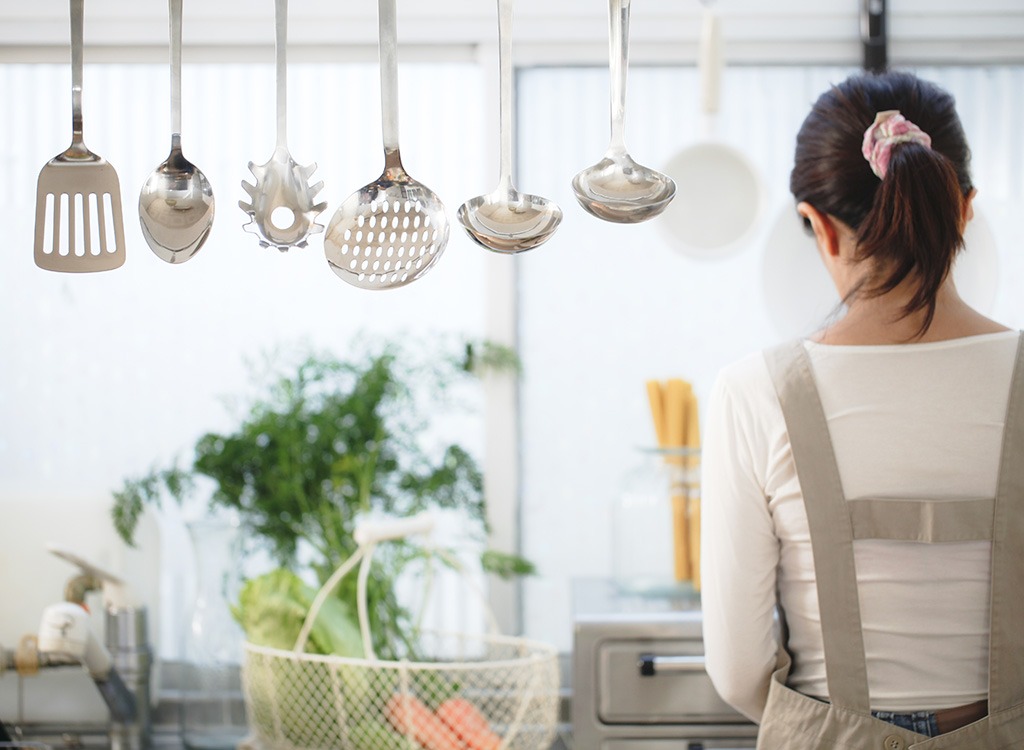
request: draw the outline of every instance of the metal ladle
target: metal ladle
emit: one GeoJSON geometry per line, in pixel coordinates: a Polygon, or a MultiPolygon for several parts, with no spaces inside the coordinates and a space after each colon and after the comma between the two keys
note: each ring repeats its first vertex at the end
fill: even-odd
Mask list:
{"type": "Polygon", "coordinates": [[[558,205],[547,199],[534,195],[521,193],[514,187],[511,174],[512,152],[512,87],[511,38],[513,0],[498,0],[500,89],[500,122],[501,144],[499,184],[493,192],[469,200],[460,207],[456,215],[471,238],[481,246],[497,252],[511,254],[531,249],[543,243],[551,237],[561,222],[562,212],[558,205]]]}
{"type": "Polygon", "coordinates": [[[169,0],[171,76],[171,118],[172,140],[170,155],[148,178],[140,193],[139,210],[142,231],[148,245],[159,258],[171,264],[187,261],[196,254],[208,237],[214,219],[215,203],[212,189],[205,175],[185,158],[181,149],[181,58],[182,0],[169,0]]]}
{"type": "Polygon", "coordinates": [[[322,181],[310,186],[309,180],[316,168],[316,163],[304,167],[295,162],[286,145],[287,105],[287,72],[286,61],[288,0],[275,0],[277,91],[277,145],[271,158],[267,163],[258,166],[251,162],[247,165],[257,180],[255,185],[242,181],[241,186],[250,197],[251,203],[239,201],[239,206],[252,218],[243,228],[259,238],[259,244],[264,247],[273,246],[283,252],[292,247],[305,247],[311,234],[322,232],[324,227],[315,220],[326,208],[326,201],[314,205],[315,196],[323,187],[322,181]]]}
{"type": "Polygon", "coordinates": [[[333,216],[324,239],[325,256],[332,271],[344,281],[364,289],[389,289],[403,286],[421,277],[438,261],[447,243],[450,229],[444,206],[436,194],[406,173],[402,165],[398,142],[397,25],[395,0],[379,0],[379,46],[381,81],[382,124],[385,165],[382,175],[347,198],[333,216]]]}
{"type": "Polygon", "coordinates": [[[630,0],[610,0],[610,31],[609,42],[611,89],[611,141],[603,160],[577,174],[572,181],[574,193],[581,206],[596,217],[616,223],[636,223],[657,216],[665,209],[675,195],[676,187],[672,179],[657,171],[636,163],[627,152],[624,141],[624,123],[628,50],[630,0]]]}

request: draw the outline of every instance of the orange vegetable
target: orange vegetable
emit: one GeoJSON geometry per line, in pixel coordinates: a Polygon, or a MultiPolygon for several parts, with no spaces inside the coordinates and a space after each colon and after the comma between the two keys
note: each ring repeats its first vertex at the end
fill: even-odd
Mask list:
{"type": "Polygon", "coordinates": [[[469,701],[459,698],[452,698],[441,704],[437,710],[437,715],[447,726],[451,728],[466,745],[469,750],[497,750],[501,743],[501,738],[491,730],[489,723],[480,711],[469,701]]]}
{"type": "Polygon", "coordinates": [[[413,695],[396,693],[389,700],[384,709],[384,715],[394,728],[403,735],[410,735],[426,750],[467,750],[466,746],[450,728],[424,704],[413,695]]]}

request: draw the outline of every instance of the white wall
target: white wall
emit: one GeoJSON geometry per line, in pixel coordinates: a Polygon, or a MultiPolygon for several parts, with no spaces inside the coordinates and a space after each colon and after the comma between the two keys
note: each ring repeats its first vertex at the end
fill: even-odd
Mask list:
{"type": "MultiPolygon", "coordinates": [[[[42,272],[31,263],[33,188],[39,167],[68,141],[67,4],[61,0],[27,4],[0,0],[0,62],[0,102],[0,213],[12,240],[0,258],[0,520],[6,543],[0,547],[0,644],[7,647],[37,625],[39,610],[59,595],[70,569],[42,551],[46,540],[59,541],[121,571],[150,565],[118,545],[106,523],[110,491],[123,479],[185,452],[201,431],[231,426],[220,398],[247,388],[246,361],[275,345],[303,341],[325,348],[341,347],[357,329],[415,338],[437,331],[512,336],[510,285],[519,274],[520,325],[528,372],[522,393],[523,550],[542,566],[543,577],[526,586],[528,633],[566,646],[570,577],[607,571],[602,505],[634,445],[648,442],[640,380],[675,373],[691,378],[704,396],[717,366],[776,335],[766,313],[760,235],[729,258],[711,263],[679,257],[653,226],[611,227],[575,207],[567,180],[602,153],[607,138],[606,4],[592,0],[518,2],[516,61],[522,65],[594,63],[590,70],[531,69],[521,76],[520,187],[557,199],[567,214],[562,230],[546,247],[518,260],[489,256],[454,229],[447,255],[433,272],[407,289],[379,296],[350,289],[326,270],[318,245],[283,256],[257,247],[236,207],[247,160],[266,160],[273,144],[272,3],[186,2],[185,152],[212,179],[219,215],[208,246],[189,264],[171,269],[149,255],[132,215],[137,188],[167,152],[166,17],[162,3],[90,0],[86,13],[86,142],[116,165],[123,185],[130,256],[125,268],[107,275],[72,277],[42,272]],[[584,549],[550,533],[573,528],[593,543],[584,549]]],[[[402,66],[402,140],[407,166],[444,197],[450,210],[494,184],[493,72],[474,63],[494,64],[493,4],[470,0],[399,4],[402,59],[429,63],[402,66]]],[[[298,160],[319,162],[330,213],[346,194],[380,173],[374,2],[293,1],[290,144],[298,160]]],[[[629,140],[638,158],[657,166],[695,135],[693,69],[642,68],[640,63],[693,63],[701,4],[653,0],[634,4],[629,140]]],[[[949,79],[959,95],[975,103],[964,114],[975,145],[981,194],[1004,251],[996,311],[1012,324],[1020,318],[1007,291],[1019,276],[1015,216],[1021,193],[1021,80],[965,68],[949,79]]],[[[733,62],[827,62],[855,66],[859,60],[858,21],[853,2],[722,0],[728,55],[733,62]]],[[[973,4],[908,0],[892,10],[893,60],[1020,61],[1024,56],[1024,5],[1018,0],[987,0],[973,4]]],[[[784,203],[784,178],[793,132],[807,102],[831,73],[818,71],[793,88],[768,69],[749,68],[726,77],[731,100],[720,124],[726,137],[750,150],[766,177],[772,210],[784,203]]],[[[516,542],[514,448],[500,433],[487,444],[502,446],[502,543],[516,542]]],[[[513,397],[501,391],[500,432],[514,428],[513,397]]],[[[0,679],[0,716],[11,705],[0,679]]]]}
{"type": "MultiPolygon", "coordinates": [[[[702,406],[721,367],[746,354],[817,328],[835,299],[812,242],[796,230],[796,245],[769,243],[769,231],[780,212],[793,216],[788,184],[795,134],[812,101],[831,83],[846,77],[851,68],[734,67],[726,71],[716,136],[746,154],[764,178],[768,208],[748,238],[717,257],[683,252],[661,216],[641,225],[612,225],[584,214],[573,197],[568,178],[602,156],[608,141],[607,71],[589,68],[536,68],[521,73],[519,91],[521,133],[519,187],[556,199],[568,215],[555,240],[519,261],[520,344],[526,372],[521,389],[522,533],[525,553],[540,566],[542,575],[525,583],[524,632],[568,650],[572,632],[571,584],[574,578],[611,575],[611,509],[630,470],[642,464],[638,448],[653,447],[654,438],[644,381],[680,377],[691,381],[702,406]]],[[[970,231],[962,265],[976,274],[960,285],[966,299],[1012,326],[1024,326],[1024,301],[1017,292],[1024,280],[1024,232],[1018,219],[1024,198],[1024,70],[1020,68],[924,68],[918,72],[953,91],[972,148],[978,211],[987,217],[997,243],[996,257],[982,256],[977,240],[972,254],[970,231]]],[[[695,70],[655,67],[631,70],[626,123],[626,144],[638,162],[663,170],[676,152],[702,138],[695,70]]]]}
{"type": "MultiPolygon", "coordinates": [[[[145,569],[140,595],[156,611],[161,591],[155,556],[158,531],[149,536],[142,554],[130,552],[115,538],[109,516],[111,493],[125,478],[188,456],[201,433],[237,426],[227,402],[251,392],[251,364],[279,349],[284,357],[306,346],[345,357],[355,338],[404,341],[414,348],[441,335],[483,337],[486,269],[499,260],[478,249],[456,226],[438,266],[413,285],[389,292],[367,292],[345,284],[328,269],[319,238],[286,254],[260,247],[241,227],[246,218],[237,205],[248,161],[264,162],[274,149],[273,68],[269,65],[185,66],[184,79],[184,153],[209,176],[217,201],[216,223],[206,246],[187,264],[171,267],[153,256],[141,237],[136,207],[139,187],[169,151],[166,65],[87,65],[84,89],[85,142],[117,168],[123,194],[128,260],[120,270],[98,274],[57,274],[35,268],[32,253],[36,173],[70,138],[68,66],[0,65],[0,100],[19,104],[0,118],[0,209],[9,239],[0,258],[0,424],[0,626],[0,644],[10,649],[23,634],[36,631],[43,606],[60,599],[73,568],[45,553],[46,542],[58,542],[132,578],[145,569]]],[[[382,166],[377,64],[295,65],[291,69],[289,144],[298,161],[317,161],[328,207],[323,224],[349,193],[379,176],[382,166]]],[[[461,63],[430,63],[401,68],[402,151],[407,169],[440,194],[452,215],[461,201],[490,187],[482,177],[482,78],[476,65],[461,63]]],[[[164,561],[177,562],[163,578],[164,594],[190,569],[179,529],[161,551],[164,561]]],[[[178,644],[169,633],[187,613],[188,602],[174,603],[153,622],[165,630],[161,653],[175,655],[178,644]]],[[[482,451],[478,423],[471,423],[464,442],[482,451]]],[[[10,698],[10,680],[0,679],[0,716],[10,698]]]]}
{"type": "MultiPolygon", "coordinates": [[[[749,62],[810,60],[854,65],[859,59],[859,3],[849,0],[789,0],[767,3],[762,0],[719,0],[713,5],[727,22],[733,58],[749,62]]],[[[1024,8],[1018,0],[904,0],[889,3],[891,47],[895,60],[1021,60],[1024,35],[1024,8]]],[[[606,57],[607,3],[600,0],[516,0],[516,39],[534,59],[597,62],[606,57]]],[[[376,3],[371,0],[294,0],[290,5],[291,40],[321,59],[372,53],[376,42],[376,3]]],[[[450,54],[453,46],[468,48],[493,41],[496,2],[484,0],[436,0],[421,2],[398,2],[400,38],[423,54],[450,54]]],[[[204,55],[221,60],[251,53],[254,48],[273,44],[273,3],[268,0],[241,3],[236,0],[187,1],[184,5],[186,44],[199,47],[204,55]]],[[[86,11],[86,41],[112,60],[166,48],[166,4],[128,0],[89,0],[86,11]]],[[[646,0],[633,6],[631,27],[636,60],[673,62],[693,60],[703,4],[694,0],[646,0]]],[[[67,3],[57,0],[29,3],[1,0],[0,52],[16,59],[50,59],[67,45],[67,3]]]]}

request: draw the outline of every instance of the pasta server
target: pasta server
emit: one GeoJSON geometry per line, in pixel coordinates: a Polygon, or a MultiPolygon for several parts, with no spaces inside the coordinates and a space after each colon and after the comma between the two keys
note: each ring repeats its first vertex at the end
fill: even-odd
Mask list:
{"type": "Polygon", "coordinates": [[[252,161],[247,165],[257,180],[255,186],[243,180],[241,184],[252,202],[239,201],[239,205],[252,219],[242,228],[258,237],[261,247],[273,246],[283,252],[292,247],[305,247],[311,234],[322,232],[324,227],[315,221],[318,215],[326,209],[326,201],[314,205],[315,196],[323,187],[322,181],[310,186],[309,180],[316,168],[315,163],[305,167],[296,163],[286,147],[286,126],[287,82],[286,59],[287,31],[287,0],[275,0],[277,88],[277,145],[271,158],[266,164],[256,166],[252,161]]]}
{"type": "Polygon", "coordinates": [[[121,266],[125,259],[125,248],[119,179],[112,165],[86,147],[83,140],[82,95],[83,65],[83,30],[84,0],[70,0],[73,138],[70,147],[47,162],[40,172],[37,183],[36,217],[34,255],[36,265],[47,270],[67,272],[89,272],[111,270],[121,266]],[[65,212],[67,216],[65,242],[61,242],[64,227],[61,220],[65,212]]]}

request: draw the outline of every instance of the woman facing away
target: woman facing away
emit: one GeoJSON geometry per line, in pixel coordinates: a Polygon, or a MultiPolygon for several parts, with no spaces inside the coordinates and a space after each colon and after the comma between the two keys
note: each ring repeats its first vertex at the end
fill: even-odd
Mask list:
{"type": "Polygon", "coordinates": [[[959,298],[950,271],[972,214],[969,150],[951,95],[905,72],[854,76],[821,95],[799,131],[791,183],[798,211],[814,234],[820,254],[848,311],[842,318],[810,337],[747,358],[721,371],[709,404],[703,463],[703,609],[707,670],[722,697],[759,724],[759,749],[1024,748],[1024,457],[1024,374],[1017,333],[981,315],[959,298]]]}

